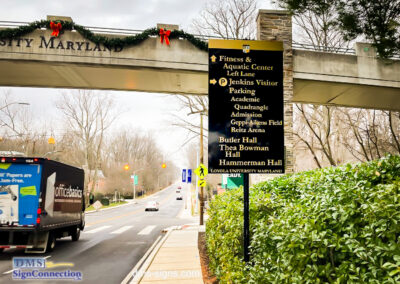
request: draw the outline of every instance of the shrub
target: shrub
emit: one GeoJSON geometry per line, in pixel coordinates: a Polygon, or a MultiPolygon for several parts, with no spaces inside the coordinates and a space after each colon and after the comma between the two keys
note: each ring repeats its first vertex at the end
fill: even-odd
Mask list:
{"type": "Polygon", "coordinates": [[[242,206],[242,190],[231,191],[217,198],[210,204],[209,217],[206,226],[207,246],[210,258],[210,266],[222,283],[395,283],[400,281],[400,203],[400,156],[389,156],[380,160],[362,164],[316,170],[292,175],[283,176],[270,181],[258,184],[251,189],[250,198],[251,262],[247,267],[243,261],[242,234],[243,227],[242,206]]]}

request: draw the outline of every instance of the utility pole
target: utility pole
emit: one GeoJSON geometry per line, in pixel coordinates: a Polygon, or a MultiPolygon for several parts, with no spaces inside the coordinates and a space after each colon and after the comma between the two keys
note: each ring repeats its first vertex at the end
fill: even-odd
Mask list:
{"type": "MultiPolygon", "coordinates": [[[[199,113],[200,115],[200,159],[200,164],[202,164],[204,163],[203,138],[203,116],[204,114],[207,110],[204,109],[199,111],[188,113],[188,115],[199,113]]],[[[200,187],[200,221],[200,225],[203,225],[204,223],[204,198],[204,187],[200,187]]],[[[197,195],[196,198],[197,200],[197,195]]]]}
{"type": "MultiPolygon", "coordinates": [[[[204,113],[200,112],[200,164],[204,164],[204,160],[203,155],[204,157],[203,148],[203,114],[204,113]]],[[[204,188],[202,185],[200,188],[200,225],[203,225],[204,223],[204,214],[203,216],[204,210],[204,188]]]]}

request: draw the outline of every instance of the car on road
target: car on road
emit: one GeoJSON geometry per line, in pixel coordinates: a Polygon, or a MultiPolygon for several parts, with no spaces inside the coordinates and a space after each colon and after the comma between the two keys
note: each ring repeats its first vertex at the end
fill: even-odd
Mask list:
{"type": "Polygon", "coordinates": [[[183,200],[183,195],[180,193],[178,193],[176,197],[176,200],[183,200]]]}
{"type": "Polygon", "coordinates": [[[159,209],[159,203],[156,201],[151,201],[147,202],[145,209],[145,211],[158,211],[159,209]]]}

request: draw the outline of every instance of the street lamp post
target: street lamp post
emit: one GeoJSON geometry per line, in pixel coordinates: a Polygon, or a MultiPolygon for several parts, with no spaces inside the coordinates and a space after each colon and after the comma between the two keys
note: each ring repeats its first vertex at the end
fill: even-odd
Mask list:
{"type": "Polygon", "coordinates": [[[30,105],[30,103],[24,102],[13,102],[8,104],[7,104],[4,106],[0,108],[0,110],[1,110],[15,104],[22,105],[30,105]]]}
{"type": "MultiPolygon", "coordinates": [[[[203,164],[204,162],[203,143],[203,115],[205,114],[205,110],[199,110],[201,111],[192,112],[187,115],[189,115],[199,113],[200,115],[200,164],[203,164]]],[[[200,225],[203,225],[204,223],[204,187],[201,186],[200,189],[200,225]]]]}
{"type": "MultiPolygon", "coordinates": [[[[201,111],[200,116],[200,164],[202,164],[204,163],[203,142],[203,114],[201,111]]],[[[200,225],[203,225],[204,223],[204,188],[202,185],[200,188],[200,225]]]]}

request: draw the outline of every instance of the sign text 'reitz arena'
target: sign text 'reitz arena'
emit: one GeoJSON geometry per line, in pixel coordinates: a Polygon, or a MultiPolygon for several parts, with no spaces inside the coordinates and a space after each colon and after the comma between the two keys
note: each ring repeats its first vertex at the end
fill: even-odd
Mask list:
{"type": "Polygon", "coordinates": [[[283,105],[283,42],[229,40],[209,40],[209,47],[209,152],[209,173],[284,173],[284,138],[283,105]]]}

